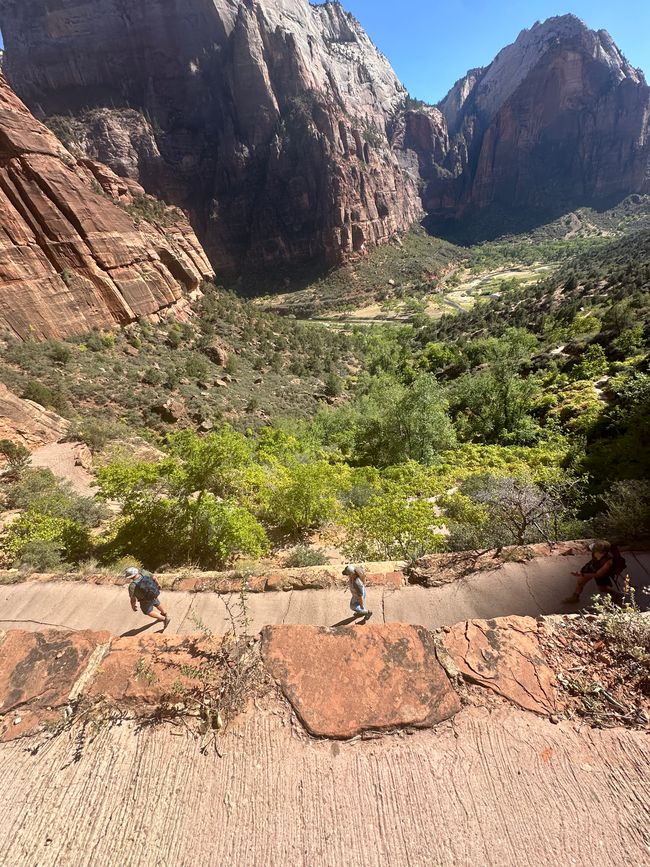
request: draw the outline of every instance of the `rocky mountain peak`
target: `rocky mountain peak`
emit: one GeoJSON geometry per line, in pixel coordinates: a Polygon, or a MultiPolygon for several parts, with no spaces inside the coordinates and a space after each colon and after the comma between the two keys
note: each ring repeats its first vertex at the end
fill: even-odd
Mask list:
{"type": "Polygon", "coordinates": [[[534,68],[552,53],[579,53],[591,58],[604,69],[608,69],[612,82],[619,83],[626,78],[636,85],[645,84],[643,74],[631,66],[606,31],[593,31],[580,19],[573,14],[549,18],[543,22],[536,22],[532,27],[521,32],[515,42],[501,50],[488,67],[472,70],[455,85],[439,105],[446,117],[452,134],[457,132],[462,122],[464,108],[467,107],[485,122],[490,122],[502,106],[524,81],[534,68]]]}

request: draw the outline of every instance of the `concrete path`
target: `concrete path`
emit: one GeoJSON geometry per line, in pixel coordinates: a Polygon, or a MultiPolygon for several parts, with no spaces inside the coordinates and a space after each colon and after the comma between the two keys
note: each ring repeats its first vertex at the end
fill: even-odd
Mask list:
{"type": "MultiPolygon", "coordinates": [[[[478,574],[435,589],[408,587],[393,589],[376,587],[368,589],[374,622],[403,622],[421,625],[431,629],[475,618],[487,619],[510,615],[533,615],[576,612],[580,607],[563,605],[562,600],[574,590],[574,580],[569,573],[584,564],[584,557],[546,557],[524,564],[508,564],[493,572],[478,574]]],[[[116,635],[132,635],[144,630],[161,628],[139,612],[132,613],[125,587],[63,582],[44,583],[33,582],[0,587],[0,629],[40,630],[45,628],[108,630],[116,635]]],[[[247,601],[248,632],[256,632],[269,624],[296,623],[331,626],[349,622],[349,593],[340,589],[249,594],[247,601]]],[[[238,597],[209,593],[164,592],[162,599],[171,617],[169,633],[186,634],[196,632],[203,626],[216,633],[224,633],[232,622],[228,609],[241,628],[242,613],[238,597]]],[[[630,574],[642,607],[650,608],[650,597],[641,590],[650,584],[650,553],[626,554],[630,574]]],[[[584,592],[583,605],[589,601],[589,592],[584,592]]]]}

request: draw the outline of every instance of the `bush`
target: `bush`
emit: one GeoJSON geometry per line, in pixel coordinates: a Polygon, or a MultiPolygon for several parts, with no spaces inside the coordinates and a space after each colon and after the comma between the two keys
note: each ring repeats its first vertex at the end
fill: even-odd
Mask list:
{"type": "Polygon", "coordinates": [[[63,546],[57,541],[34,539],[25,543],[20,552],[19,563],[20,567],[30,571],[50,573],[60,571],[64,565],[63,556],[63,546]]]}
{"type": "Polygon", "coordinates": [[[605,537],[622,542],[637,539],[647,539],[650,535],[650,482],[646,480],[628,480],[613,483],[608,493],[602,497],[605,505],[605,511],[596,518],[596,526],[599,533],[605,537]]]}
{"type": "Polygon", "coordinates": [[[76,423],[70,430],[68,436],[70,440],[77,440],[84,443],[95,453],[102,451],[109,442],[128,434],[128,427],[109,418],[87,418],[76,423]]]}
{"type": "Polygon", "coordinates": [[[352,559],[366,560],[404,560],[410,563],[427,554],[442,550],[444,546],[444,536],[438,530],[442,523],[436,512],[434,505],[425,501],[412,500],[402,497],[374,497],[366,506],[352,510],[345,515],[343,522],[347,532],[347,538],[344,549],[345,554],[352,559]]]}
{"type": "Polygon", "coordinates": [[[336,515],[339,507],[339,497],[349,485],[349,471],[347,467],[330,464],[324,461],[316,461],[312,463],[295,464],[278,472],[272,486],[270,501],[268,509],[268,518],[292,536],[298,536],[307,531],[321,526],[336,515]]]}
{"type": "Polygon", "coordinates": [[[212,495],[205,493],[194,499],[181,498],[156,498],[148,495],[126,502],[122,516],[117,519],[112,530],[112,536],[104,549],[109,560],[130,555],[154,570],[165,563],[174,566],[191,564],[204,569],[224,568],[241,556],[257,558],[269,552],[269,544],[265,531],[250,512],[232,503],[220,501],[212,495]]]}
{"type": "Polygon", "coordinates": [[[49,550],[57,550],[64,561],[76,562],[88,556],[91,549],[90,539],[87,529],[72,519],[44,515],[34,511],[27,511],[15,521],[11,523],[3,535],[3,547],[10,560],[19,566],[23,562],[27,552],[39,550],[44,551],[44,546],[34,548],[34,543],[49,543],[49,550]]]}
{"type": "Polygon", "coordinates": [[[68,406],[66,398],[60,388],[50,388],[35,380],[30,380],[26,385],[21,396],[25,399],[30,400],[48,409],[53,409],[58,412],[63,413],[67,410],[68,406]]]}
{"type": "Polygon", "coordinates": [[[0,454],[6,458],[10,472],[15,475],[21,472],[29,464],[31,457],[30,451],[24,446],[3,438],[0,442],[0,454]]]}
{"type": "Polygon", "coordinates": [[[523,545],[543,541],[558,541],[562,522],[570,516],[560,497],[549,492],[527,479],[485,475],[468,479],[461,488],[461,496],[449,510],[450,517],[451,545],[455,550],[459,550],[459,543],[468,545],[471,550],[487,550],[512,545],[523,545]]]}
{"type": "Polygon", "coordinates": [[[329,564],[330,559],[321,549],[300,545],[295,548],[286,558],[283,565],[288,568],[296,568],[316,566],[321,566],[329,564]]]}
{"type": "Polygon", "coordinates": [[[17,479],[7,487],[6,501],[9,508],[35,512],[56,518],[65,518],[76,522],[85,527],[96,527],[105,515],[105,509],[102,504],[93,499],[79,496],[68,482],[56,478],[50,470],[41,468],[30,468],[23,471],[17,479]]]}

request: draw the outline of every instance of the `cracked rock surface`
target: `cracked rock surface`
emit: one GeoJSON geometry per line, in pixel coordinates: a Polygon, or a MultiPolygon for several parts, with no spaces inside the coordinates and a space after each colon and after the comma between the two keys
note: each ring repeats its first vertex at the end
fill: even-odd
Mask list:
{"type": "Polygon", "coordinates": [[[106,168],[87,160],[78,162],[43,124],[35,119],[10,88],[0,72],[0,326],[21,339],[36,339],[65,337],[129,322],[139,317],[154,318],[163,310],[176,310],[181,315],[188,296],[213,272],[193,232],[182,215],[169,216],[169,227],[164,230],[146,222],[137,223],[116,201],[127,205],[144,192],[137,184],[123,181],[106,168]]]}

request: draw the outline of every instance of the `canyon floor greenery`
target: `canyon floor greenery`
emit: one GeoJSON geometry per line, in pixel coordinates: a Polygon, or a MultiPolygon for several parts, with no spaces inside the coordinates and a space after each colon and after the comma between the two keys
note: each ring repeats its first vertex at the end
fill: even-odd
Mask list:
{"type": "MultiPolygon", "coordinates": [[[[0,377],[11,389],[71,419],[70,438],[86,441],[94,452],[99,495],[85,501],[45,470],[32,469],[13,454],[2,478],[3,509],[17,512],[1,536],[4,563],[46,568],[93,558],[109,564],[132,558],[149,567],[188,565],[217,568],[306,545],[316,535],[351,558],[412,560],[437,550],[484,550],[601,533],[624,542],[647,535],[650,522],[650,230],[644,228],[644,202],[631,201],[616,215],[569,215],[569,237],[557,238],[557,227],[461,252],[418,231],[335,276],[342,289],[354,273],[367,301],[380,276],[392,299],[400,292],[400,322],[300,322],[285,300],[264,301],[273,311],[207,284],[190,322],[137,323],[118,332],[93,333],[75,341],[19,342],[5,336],[0,345],[0,377]],[[447,312],[428,313],[421,277],[442,283],[447,312]],[[465,304],[448,302],[466,279],[477,281],[465,304]],[[145,453],[124,444],[135,434],[155,448],[145,453]]],[[[330,304],[323,282],[309,290],[330,304]]]]}

